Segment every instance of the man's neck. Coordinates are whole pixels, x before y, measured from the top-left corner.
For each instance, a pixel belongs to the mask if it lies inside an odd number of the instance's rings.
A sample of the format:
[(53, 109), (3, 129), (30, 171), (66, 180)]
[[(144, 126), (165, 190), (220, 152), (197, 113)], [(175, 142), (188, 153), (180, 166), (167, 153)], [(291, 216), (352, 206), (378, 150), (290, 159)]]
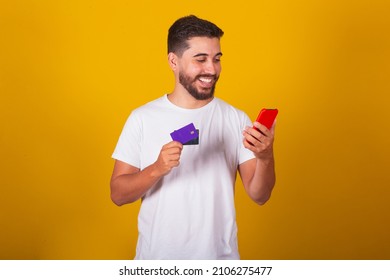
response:
[(195, 109), (200, 108), (206, 105), (212, 101), (214, 97), (204, 100), (198, 100), (196, 99), (191, 95), (187, 92), (180, 92), (175, 90), (170, 94), (167, 95), (169, 101), (171, 102), (175, 105), (182, 108), (189, 109)]

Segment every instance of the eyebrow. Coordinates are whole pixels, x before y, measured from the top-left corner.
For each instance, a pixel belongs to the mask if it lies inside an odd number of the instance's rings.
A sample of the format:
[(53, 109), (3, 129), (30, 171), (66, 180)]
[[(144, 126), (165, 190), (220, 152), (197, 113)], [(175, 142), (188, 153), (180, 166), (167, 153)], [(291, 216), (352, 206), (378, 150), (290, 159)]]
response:
[[(208, 56), (208, 54), (206, 53), (199, 53), (195, 55), (192, 57), (206, 56)], [(218, 53), (213, 57), (219, 56), (222, 56), (222, 53), (220, 52)]]

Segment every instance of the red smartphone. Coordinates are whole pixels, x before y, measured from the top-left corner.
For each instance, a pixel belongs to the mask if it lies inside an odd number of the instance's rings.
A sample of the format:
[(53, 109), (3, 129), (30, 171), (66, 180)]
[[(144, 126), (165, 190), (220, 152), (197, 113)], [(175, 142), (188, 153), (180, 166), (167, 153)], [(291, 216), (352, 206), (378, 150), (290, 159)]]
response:
[[(256, 121), (267, 127), (269, 129), (271, 129), (272, 126), (278, 113), (278, 109), (269, 109), (263, 108), (259, 113), (257, 118)], [(253, 126), (253, 128), (262, 133), (263, 134), (260, 130)], [(253, 145), (251, 142), (247, 141), (249, 144)]]
[(268, 128), (269, 129), (271, 129), (272, 126), (278, 113), (278, 109), (269, 109), (263, 108), (260, 112), (256, 120), (258, 122), (262, 124)]

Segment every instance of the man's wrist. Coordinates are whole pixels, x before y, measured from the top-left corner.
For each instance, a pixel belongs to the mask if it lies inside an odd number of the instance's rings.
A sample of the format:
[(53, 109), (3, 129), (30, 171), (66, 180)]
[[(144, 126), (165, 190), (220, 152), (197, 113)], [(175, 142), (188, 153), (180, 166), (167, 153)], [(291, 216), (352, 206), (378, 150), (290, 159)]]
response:
[(156, 181), (160, 179), (163, 175), (159, 169), (157, 165), (157, 163), (153, 163), (153, 164), (149, 166), (150, 170), (149, 175), (152, 180), (156, 180)]
[(257, 157), (257, 161), (262, 164), (266, 165), (273, 164), (274, 162), (274, 158), (273, 154), (269, 156), (267, 156)]

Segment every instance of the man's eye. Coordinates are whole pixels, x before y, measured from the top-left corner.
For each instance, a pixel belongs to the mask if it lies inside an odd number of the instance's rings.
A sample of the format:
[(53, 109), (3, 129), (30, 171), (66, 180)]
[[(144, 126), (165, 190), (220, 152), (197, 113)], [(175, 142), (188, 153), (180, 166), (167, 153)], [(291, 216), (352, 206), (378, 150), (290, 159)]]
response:
[(202, 63), (206, 61), (206, 59), (197, 59), (197, 61)]

